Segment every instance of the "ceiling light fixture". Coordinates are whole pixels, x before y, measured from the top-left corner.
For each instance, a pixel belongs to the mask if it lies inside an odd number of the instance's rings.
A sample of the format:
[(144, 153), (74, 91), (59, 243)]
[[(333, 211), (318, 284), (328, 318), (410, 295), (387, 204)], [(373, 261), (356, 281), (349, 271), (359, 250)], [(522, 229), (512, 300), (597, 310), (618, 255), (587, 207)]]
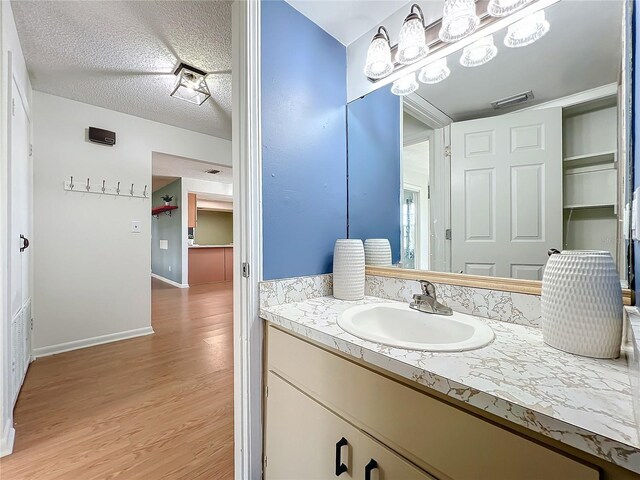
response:
[(426, 43), (424, 17), (422, 10), (416, 3), (411, 6), (410, 14), (406, 17), (399, 33), (398, 50), (396, 60), (402, 64), (410, 64), (425, 57), (428, 53), (429, 49)]
[(446, 79), (450, 74), (450, 70), (447, 65), (447, 61), (445, 57), (434, 62), (422, 68), (417, 79), (421, 82), (427, 84), (433, 84), (438, 83)]
[(550, 30), (550, 23), (546, 20), (544, 10), (542, 10), (530, 15), (508, 27), (508, 31), (505, 37), (504, 42), (507, 47), (514, 48), (530, 45), (545, 35)]
[(381, 26), (369, 45), (364, 72), (369, 78), (376, 79), (382, 78), (393, 71), (393, 64), (391, 58), (391, 51), (389, 35), (385, 27)]
[(474, 67), (482, 65), (493, 59), (497, 54), (497, 48), (494, 44), (493, 37), (493, 33), (471, 44), (463, 49), (463, 53), (460, 59), (461, 66), (470, 67)]
[(175, 87), (170, 96), (198, 105), (202, 105), (211, 95), (205, 80), (207, 73), (201, 70), (181, 62), (173, 73), (178, 77)]
[(418, 89), (418, 85), (414, 72), (399, 79), (393, 82), (391, 90), (392, 93), (399, 96), (403, 96), (412, 93)]
[(486, 10), (488, 14), (494, 17), (503, 17), (511, 14), (520, 9), (532, 1), (533, 0), (490, 0)]
[(480, 19), (476, 13), (476, 9), (475, 0), (445, 0), (442, 22), (442, 26), (439, 32), (439, 37), (443, 42), (452, 43), (468, 36), (474, 32), (478, 27), (480, 23)]

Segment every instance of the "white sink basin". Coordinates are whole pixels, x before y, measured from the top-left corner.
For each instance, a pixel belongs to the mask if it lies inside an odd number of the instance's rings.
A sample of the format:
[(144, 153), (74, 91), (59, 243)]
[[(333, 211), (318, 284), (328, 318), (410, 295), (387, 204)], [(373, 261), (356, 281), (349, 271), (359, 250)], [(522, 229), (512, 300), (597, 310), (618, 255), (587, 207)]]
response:
[(396, 303), (379, 303), (350, 307), (338, 317), (338, 325), (347, 332), (362, 339), (387, 345), (407, 349), (440, 352), (464, 351), (484, 347), (494, 340), (494, 332), (490, 327), (481, 321), (471, 316), (456, 312), (451, 316), (445, 316), (420, 312), (410, 309), (408, 304)]

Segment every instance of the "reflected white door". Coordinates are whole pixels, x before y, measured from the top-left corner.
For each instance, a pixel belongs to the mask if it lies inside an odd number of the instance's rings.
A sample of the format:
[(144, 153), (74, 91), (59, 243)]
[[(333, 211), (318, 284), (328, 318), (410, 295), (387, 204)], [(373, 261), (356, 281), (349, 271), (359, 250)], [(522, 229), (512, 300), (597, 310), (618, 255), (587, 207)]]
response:
[(10, 270), (11, 334), (10, 338), (11, 348), (12, 398), (15, 402), (29, 363), (30, 353), (31, 293), (30, 260), (31, 249), (28, 244), (31, 238), (32, 210), (32, 173), (30, 143), (30, 121), (28, 116), (26, 103), (14, 80), (12, 84), (12, 113), (10, 154), (9, 158), (10, 180), (9, 190), (10, 200)]
[(561, 107), (523, 112), (464, 122), (454, 123), (451, 129), (451, 193), (452, 271), (470, 274), (536, 280), (541, 280), (549, 248), (562, 249), (562, 114)]

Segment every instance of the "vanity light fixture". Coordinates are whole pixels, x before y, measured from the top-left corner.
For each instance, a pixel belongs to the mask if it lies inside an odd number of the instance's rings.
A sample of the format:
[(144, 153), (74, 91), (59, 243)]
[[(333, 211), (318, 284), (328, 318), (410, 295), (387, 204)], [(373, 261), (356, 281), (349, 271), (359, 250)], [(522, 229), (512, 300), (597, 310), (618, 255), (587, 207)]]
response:
[(393, 65), (391, 57), (391, 51), (389, 35), (385, 27), (380, 26), (377, 33), (373, 38), (368, 48), (365, 68), (364, 72), (369, 78), (376, 79), (384, 77), (393, 71)]
[(530, 45), (545, 35), (550, 30), (550, 25), (545, 16), (544, 9), (528, 16), (509, 26), (504, 42), (507, 47), (515, 48)]
[(509, 15), (522, 8), (533, 0), (490, 0), (487, 9), (487, 13), (494, 17), (503, 17)]
[(480, 19), (476, 13), (476, 7), (475, 0), (445, 0), (442, 22), (441, 28), (439, 32), (439, 37), (443, 42), (452, 43), (462, 39), (472, 34), (478, 27), (480, 23)]
[(446, 56), (422, 68), (417, 79), (421, 82), (427, 84), (433, 84), (438, 83), (446, 79), (450, 74), (450, 70), (447, 65), (447, 61)]
[(207, 73), (201, 70), (181, 62), (173, 73), (178, 77), (175, 87), (170, 96), (198, 105), (202, 105), (211, 95), (205, 80)]
[(461, 66), (470, 67), (474, 67), (482, 65), (493, 59), (497, 54), (497, 48), (494, 44), (493, 37), (493, 33), (471, 44), (463, 49), (463, 53), (460, 59)]
[(428, 54), (429, 49), (426, 43), (424, 19), (424, 15), (421, 9), (417, 4), (412, 4), (410, 13), (405, 19), (399, 34), (398, 49), (396, 60), (401, 64), (407, 65), (423, 58)]
[(418, 84), (415, 77), (415, 72), (407, 75), (393, 82), (391, 92), (396, 95), (403, 96), (412, 93), (418, 89)]

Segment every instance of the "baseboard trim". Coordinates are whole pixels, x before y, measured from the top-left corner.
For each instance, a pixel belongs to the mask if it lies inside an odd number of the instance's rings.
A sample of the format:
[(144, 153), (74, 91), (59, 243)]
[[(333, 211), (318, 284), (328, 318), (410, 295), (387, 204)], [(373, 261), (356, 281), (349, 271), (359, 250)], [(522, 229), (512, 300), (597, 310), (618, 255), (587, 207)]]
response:
[(153, 334), (154, 332), (153, 327), (146, 327), (120, 332), (69, 342), (43, 347), (33, 349), (33, 357), (38, 358), (75, 350), (99, 345), (138, 337)]
[(0, 457), (5, 457), (3, 456), (10, 455), (13, 451), (14, 444), (15, 438), (15, 429), (12, 422), (7, 424), (6, 424), (0, 440)]
[(151, 277), (159, 280), (176, 287), (181, 288), (189, 288), (189, 284), (181, 284), (156, 274), (152, 273), (151, 272)]

